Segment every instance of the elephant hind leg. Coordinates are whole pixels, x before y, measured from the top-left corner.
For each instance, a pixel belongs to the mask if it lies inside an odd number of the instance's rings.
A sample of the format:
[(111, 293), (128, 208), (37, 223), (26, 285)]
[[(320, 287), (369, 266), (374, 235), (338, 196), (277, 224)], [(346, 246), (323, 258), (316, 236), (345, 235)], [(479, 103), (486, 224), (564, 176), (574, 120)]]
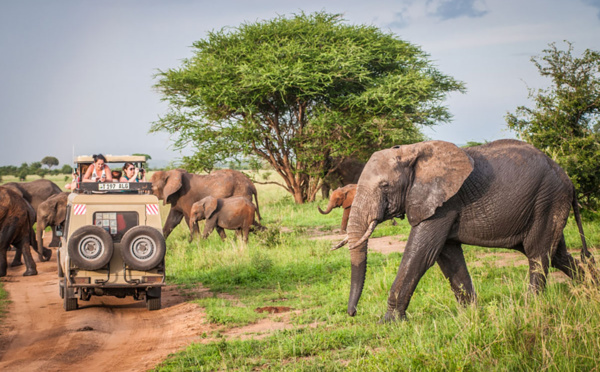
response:
[(564, 245), (563, 230), (567, 220), (570, 207), (562, 205), (550, 206), (546, 204), (539, 204), (533, 216), (533, 223), (522, 244), (523, 250), (529, 261), (529, 269), (530, 279), (529, 290), (537, 294), (545, 289), (549, 266), (551, 257), (555, 257), (562, 240)]
[(539, 293), (544, 290), (546, 285), (549, 265), (549, 258), (544, 255), (536, 257), (528, 257), (529, 263), (529, 269), (530, 279), (529, 290), (534, 293)]
[(440, 253), (437, 259), (437, 262), (443, 274), (450, 282), (451, 287), (459, 304), (466, 304), (476, 302), (476, 294), (466, 264), (462, 248), (460, 243), (452, 242), (446, 242), (446, 244)]
[[(582, 281), (585, 277), (585, 265), (571, 255), (567, 250), (563, 234), (555, 253), (551, 260), (552, 267), (559, 269), (572, 279)], [(600, 280), (600, 275), (593, 265), (588, 265), (588, 269), (589, 269), (593, 279), (597, 282)]]

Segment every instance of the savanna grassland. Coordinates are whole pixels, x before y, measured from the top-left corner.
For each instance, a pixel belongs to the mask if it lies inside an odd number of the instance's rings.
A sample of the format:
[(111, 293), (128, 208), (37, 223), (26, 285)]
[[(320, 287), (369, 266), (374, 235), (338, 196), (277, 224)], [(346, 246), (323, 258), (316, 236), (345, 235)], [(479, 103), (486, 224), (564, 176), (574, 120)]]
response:
[[(236, 370), (477, 370), (543, 370), (566, 371), (595, 370), (600, 363), (600, 290), (589, 282), (574, 282), (552, 268), (546, 292), (539, 296), (532, 296), (527, 293), (528, 269), (525, 258), (507, 250), (465, 247), (465, 256), (478, 296), (477, 305), (463, 307), (458, 305), (448, 283), (437, 266), (432, 267), (420, 281), (407, 312), (408, 320), (392, 324), (378, 323), (386, 310), (386, 300), (402, 257), (402, 253), (383, 254), (371, 251), (364, 291), (355, 318), (346, 314), (350, 280), (350, 263), (347, 249), (330, 252), (331, 240), (312, 238), (338, 233), (342, 211), (336, 208), (330, 215), (321, 215), (317, 210), (317, 203), (295, 204), (291, 196), (275, 185), (258, 185), (260, 210), (267, 231), (251, 235), (249, 244), (245, 247), (228, 231), (229, 238), (223, 243), (215, 232), (206, 240), (188, 241), (188, 228), (182, 223), (167, 240), (168, 249), (166, 258), (168, 282), (178, 286), (181, 292), (204, 309), (211, 331), (201, 334), (198, 342), (155, 367), (157, 371)], [(588, 214), (584, 226), (588, 244), (600, 263), (600, 216)], [(389, 222), (379, 225), (372, 237), (392, 236), (392, 243), (406, 240), (410, 229), (406, 221), (399, 221), (396, 227)], [(230, 331), (267, 320), (286, 325), (277, 330), (242, 337)], [(565, 230), (567, 245), (578, 258), (581, 244), (575, 223), (571, 218)], [(265, 307), (281, 307), (289, 310), (276, 314), (255, 311)], [(199, 286), (210, 289), (210, 294), (198, 299), (194, 292)], [(46, 177), (63, 187), (63, 176)], [(162, 207), (163, 221), (168, 212), (168, 207)], [(0, 296), (7, 297), (0, 287)], [(322, 208), (326, 201), (318, 200)]]
[[(247, 248), (234, 240), (230, 231), (228, 241), (221, 242), (216, 232), (208, 240), (188, 242), (188, 228), (181, 224), (168, 239), (167, 267), (169, 281), (178, 285), (185, 292), (200, 284), (211, 290), (212, 296), (194, 301), (206, 310), (206, 321), (214, 325), (214, 332), (202, 334), (202, 342), (193, 344), (155, 368), (159, 371), (203, 370), (553, 370), (561, 371), (594, 370), (600, 362), (600, 291), (590, 282), (576, 283), (552, 269), (545, 293), (536, 297), (527, 294), (528, 266), (522, 259), (506, 265), (502, 256), (515, 257), (512, 251), (467, 246), (465, 254), (478, 296), (478, 305), (462, 307), (457, 304), (449, 285), (437, 266), (432, 267), (421, 280), (408, 309), (408, 321), (389, 324), (378, 323), (386, 309), (387, 296), (402, 257), (401, 253), (382, 254), (370, 251), (367, 279), (356, 317), (349, 317), (346, 312), (350, 280), (349, 254), (345, 248), (330, 252), (330, 240), (310, 239), (316, 236), (338, 232), (341, 215), (340, 208), (327, 215), (318, 214), (317, 203), (298, 205), (282, 189), (272, 185), (258, 185), (261, 216), (268, 230), (251, 236)], [(259, 322), (265, 318), (287, 323), (285, 329), (251, 337), (229, 337), (228, 330)], [(410, 230), (407, 221), (399, 221), (398, 227), (386, 222), (377, 229), (372, 237), (393, 236), (398, 240), (405, 240)], [(584, 226), (589, 246), (600, 247), (600, 217), (589, 214)], [(567, 245), (578, 258), (581, 244), (575, 223), (571, 218), (566, 229)], [(259, 313), (255, 310), (267, 306), (288, 307), (290, 311), (280, 314)]]

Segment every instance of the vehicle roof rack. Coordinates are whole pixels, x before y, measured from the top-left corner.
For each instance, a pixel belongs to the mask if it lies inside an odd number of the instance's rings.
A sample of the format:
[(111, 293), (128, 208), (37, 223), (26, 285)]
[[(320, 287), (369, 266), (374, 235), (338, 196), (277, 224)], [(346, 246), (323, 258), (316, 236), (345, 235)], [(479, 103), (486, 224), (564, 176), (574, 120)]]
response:
[[(131, 163), (137, 162), (146, 163), (146, 156), (140, 155), (105, 155), (106, 161), (108, 163), (118, 163), (133, 162)], [(77, 156), (74, 161), (76, 163), (93, 163), (94, 161), (93, 157), (89, 155), (82, 156)]]

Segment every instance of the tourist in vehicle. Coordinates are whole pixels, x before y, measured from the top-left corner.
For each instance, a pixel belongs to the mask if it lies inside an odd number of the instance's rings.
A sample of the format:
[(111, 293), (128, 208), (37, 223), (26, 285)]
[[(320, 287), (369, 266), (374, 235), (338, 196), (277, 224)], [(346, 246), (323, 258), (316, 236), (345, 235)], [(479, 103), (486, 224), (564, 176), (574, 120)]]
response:
[(110, 169), (106, 163), (106, 158), (101, 154), (93, 155), (94, 162), (88, 168), (83, 177), (83, 182), (113, 182), (112, 173)]
[(123, 167), (123, 175), (120, 179), (120, 182), (147, 182), (146, 179), (144, 169), (138, 169), (132, 162), (127, 162)]
[(122, 177), (122, 171), (120, 170), (112, 170), (112, 174), (113, 182), (120, 182), (120, 178)]
[(77, 184), (80, 180), (79, 175), (76, 169), (74, 169), (72, 175), (73, 179), (71, 183), (65, 185), (65, 188), (68, 189), (73, 190), (77, 188)]

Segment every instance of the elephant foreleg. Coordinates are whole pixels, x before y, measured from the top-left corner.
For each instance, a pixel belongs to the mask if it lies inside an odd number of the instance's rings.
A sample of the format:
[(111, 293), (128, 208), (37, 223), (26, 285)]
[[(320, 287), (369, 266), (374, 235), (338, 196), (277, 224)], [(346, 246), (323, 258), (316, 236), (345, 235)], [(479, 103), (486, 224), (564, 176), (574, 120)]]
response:
[(341, 226), (341, 233), (346, 233), (347, 225), (348, 225), (348, 221), (351, 209), (351, 207), (349, 207), (344, 209), (343, 214)]
[(411, 230), (404, 254), (401, 261), (397, 276), (392, 286), (388, 300), (387, 311), (385, 315), (384, 321), (392, 321), (405, 318), (405, 312), (409, 304), (413, 294), (421, 278), (425, 273), (437, 260), (441, 251), (444, 247), (448, 233), (454, 221), (455, 214), (453, 215), (446, 215), (447, 218), (442, 218), (427, 220), (422, 222)]
[(437, 262), (440, 267), (443, 274), (449, 281), (452, 289), (458, 302), (462, 304), (472, 303), (476, 301), (476, 295), (469, 272), (468, 272), (462, 248), (459, 243), (447, 242), (438, 257)]
[(217, 226), (216, 221), (215, 219), (208, 219), (206, 221), (202, 236), (205, 240), (210, 235), (215, 228), (215, 227), (219, 228), (221, 228)]
[(171, 209), (168, 215), (163, 228), (163, 234), (165, 239), (168, 239), (167, 238), (176, 226), (180, 223), (184, 216), (183, 212), (175, 210), (176, 209)]

